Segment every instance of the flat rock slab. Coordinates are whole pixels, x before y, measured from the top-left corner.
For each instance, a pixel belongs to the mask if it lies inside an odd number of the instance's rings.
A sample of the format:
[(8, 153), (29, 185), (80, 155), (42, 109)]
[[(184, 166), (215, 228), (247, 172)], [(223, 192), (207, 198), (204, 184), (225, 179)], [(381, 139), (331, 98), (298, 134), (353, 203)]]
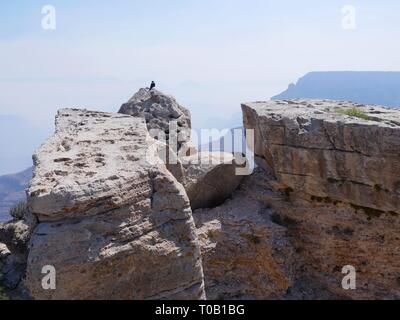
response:
[(287, 186), (289, 192), (299, 190), (319, 198), (336, 200), (353, 204), (355, 208), (366, 211), (373, 215), (378, 215), (384, 212), (395, 214), (400, 213), (400, 110), (392, 109), (376, 106), (368, 106), (351, 103), (326, 100), (287, 100), (247, 103), (243, 104), (244, 127), (255, 130), (255, 145), (254, 149), (256, 156), (263, 159), (273, 170), (278, 180)]

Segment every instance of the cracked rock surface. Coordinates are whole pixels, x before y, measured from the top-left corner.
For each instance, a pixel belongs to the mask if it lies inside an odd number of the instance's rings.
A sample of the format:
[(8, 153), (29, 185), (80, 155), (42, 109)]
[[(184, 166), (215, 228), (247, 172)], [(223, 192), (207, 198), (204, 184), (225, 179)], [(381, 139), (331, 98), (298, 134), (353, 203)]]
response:
[[(400, 213), (400, 110), (392, 109), (376, 106), (360, 105), (348, 102), (341, 102), (326, 100), (290, 100), (247, 103), (242, 105), (245, 127), (255, 129), (255, 155), (272, 169), (279, 181), (293, 190), (300, 190), (317, 197), (328, 198), (349, 203), (361, 209), (370, 208), (378, 213), (383, 212)], [(355, 109), (363, 118), (345, 115)]]
[[(280, 183), (273, 176), (258, 167), (253, 174), (245, 178), (230, 200), (219, 206), (211, 209), (199, 209), (194, 212), (197, 232), (201, 247), (207, 299), (318, 299), (400, 299), (400, 293), (400, 237), (398, 233), (400, 226), (400, 220), (398, 216), (387, 214), (371, 218), (366, 214), (345, 203), (317, 199), (299, 191), (288, 194), (280, 188)], [(342, 286), (343, 276), (342, 267), (352, 265), (356, 271), (356, 290), (344, 290)]]
[[(56, 118), (56, 133), (42, 145), (35, 155), (35, 169), (28, 193), (28, 204), (33, 214), (38, 218), (39, 222), (32, 235), (27, 269), (27, 286), (34, 299), (204, 299), (202, 263), (189, 201), (184, 189), (158, 160), (152, 139), (148, 133), (144, 119), (123, 115), (72, 109), (61, 109)], [(44, 290), (41, 283), (43, 277), (42, 268), (47, 265), (54, 266), (56, 271), (56, 290)]]
[[(173, 140), (177, 139), (177, 145), (171, 146), (176, 153), (182, 148), (189, 144), (191, 133), (191, 118), (190, 111), (181, 105), (171, 96), (154, 89), (150, 91), (146, 88), (142, 88), (126, 103), (121, 106), (119, 113), (130, 115), (136, 117), (141, 117), (145, 119), (149, 132), (153, 129), (161, 130), (164, 137), (162, 139), (168, 143)], [(176, 124), (177, 135), (173, 137), (172, 136), (174, 130), (171, 131), (170, 122), (174, 121)]]

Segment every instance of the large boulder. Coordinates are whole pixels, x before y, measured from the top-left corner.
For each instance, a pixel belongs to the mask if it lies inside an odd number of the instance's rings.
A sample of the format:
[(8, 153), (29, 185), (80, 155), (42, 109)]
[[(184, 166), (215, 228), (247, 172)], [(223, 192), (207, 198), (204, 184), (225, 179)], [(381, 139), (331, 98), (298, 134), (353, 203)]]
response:
[[(125, 114), (137, 117), (143, 117), (146, 122), (148, 130), (152, 133), (151, 130), (160, 130), (165, 137), (166, 142), (175, 139), (177, 140), (177, 148), (173, 147), (178, 151), (183, 146), (190, 142), (191, 130), (191, 120), (190, 111), (186, 108), (182, 106), (171, 96), (154, 89), (150, 91), (146, 88), (142, 88), (126, 103), (121, 106), (119, 113)], [(154, 137), (160, 138), (165, 139), (159, 135), (153, 136)], [(174, 121), (177, 125), (173, 124)]]
[[(246, 184), (250, 179), (250, 195), (260, 194), (259, 198), (269, 209), (272, 222), (286, 228), (286, 236), (295, 251), (293, 269), (294, 275), (292, 284), (281, 298), (296, 299), (338, 298), (343, 299), (400, 299), (399, 283), (400, 265), (398, 230), (400, 226), (398, 181), (400, 181), (399, 159), (400, 151), (400, 111), (374, 106), (363, 106), (350, 103), (321, 100), (295, 100), (286, 101), (246, 103), (242, 106), (245, 128), (255, 130), (255, 157), (263, 170), (258, 168), (257, 173), (246, 179)], [(350, 267), (355, 269), (356, 275), (355, 290), (347, 290), (341, 284)], [(262, 193), (255, 187), (260, 180), (265, 180), (266, 184)], [(206, 278), (210, 267), (204, 262)]]
[(328, 198), (349, 203), (360, 209), (375, 214), (385, 212), (400, 213), (400, 111), (376, 106), (364, 106), (351, 103), (325, 100), (296, 100), (292, 101), (271, 101), (242, 104), (245, 129), (255, 129), (255, 154), (263, 165), (271, 168), (280, 182), (288, 188), (303, 191), (318, 198)]
[(184, 157), (179, 159), (180, 163), (176, 166), (170, 166), (168, 167), (181, 168), (181, 170), (172, 169), (173, 173), (177, 174), (178, 178), (185, 188), (191, 203), (192, 210), (200, 208), (211, 208), (221, 204), (232, 195), (237, 188), (244, 177), (238, 170), (241, 166), (237, 164), (234, 155), (230, 153), (218, 152), (207, 152), (203, 151), (191, 156)]
[[(205, 298), (201, 258), (189, 201), (184, 189), (159, 160), (151, 138), (148, 133), (144, 119), (120, 114), (114, 114), (72, 109), (63, 109), (57, 114), (55, 135), (46, 141), (34, 156), (35, 168), (29, 191), (29, 207), (40, 222), (32, 234), (27, 271), (27, 285), (32, 296), (37, 299), (200, 299)], [(42, 287), (43, 266), (54, 266), (56, 273), (56, 290), (47, 290)]]

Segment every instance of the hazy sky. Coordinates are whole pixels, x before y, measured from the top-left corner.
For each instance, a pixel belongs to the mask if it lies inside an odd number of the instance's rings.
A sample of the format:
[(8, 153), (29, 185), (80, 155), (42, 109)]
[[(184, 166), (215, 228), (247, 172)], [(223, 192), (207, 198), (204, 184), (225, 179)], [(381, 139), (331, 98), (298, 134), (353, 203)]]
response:
[[(267, 99), (285, 89), (289, 83), (310, 71), (337, 70), (400, 70), (400, 2), (393, 0), (326, 1), (316, 0), (291, 1), (239, 0), (158, 0), (146, 1), (124, 0), (104, 1), (84, 0), (50, 0), (46, 1), (24, 0), (0, 1), (0, 115), (5, 114), (22, 116), (41, 130), (52, 130), (54, 115), (59, 107), (81, 107), (115, 112), (140, 87), (147, 86), (151, 80), (155, 80), (160, 90), (172, 94), (184, 105), (191, 108), (194, 126), (198, 128), (212, 126), (219, 119), (227, 120), (240, 110), (240, 102)], [(56, 8), (56, 31), (43, 30), (41, 9), (46, 3)], [(353, 5), (356, 10), (356, 30), (342, 29), (343, 5)]]

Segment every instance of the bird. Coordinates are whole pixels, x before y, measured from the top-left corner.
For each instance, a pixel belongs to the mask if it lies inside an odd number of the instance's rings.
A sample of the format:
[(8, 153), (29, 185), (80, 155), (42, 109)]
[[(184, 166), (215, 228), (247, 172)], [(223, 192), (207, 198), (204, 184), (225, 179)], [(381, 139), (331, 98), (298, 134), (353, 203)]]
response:
[(154, 88), (155, 88), (156, 85), (154, 81), (152, 81), (150, 87), (149, 91), (150, 91)]

